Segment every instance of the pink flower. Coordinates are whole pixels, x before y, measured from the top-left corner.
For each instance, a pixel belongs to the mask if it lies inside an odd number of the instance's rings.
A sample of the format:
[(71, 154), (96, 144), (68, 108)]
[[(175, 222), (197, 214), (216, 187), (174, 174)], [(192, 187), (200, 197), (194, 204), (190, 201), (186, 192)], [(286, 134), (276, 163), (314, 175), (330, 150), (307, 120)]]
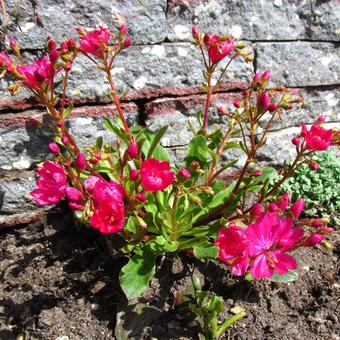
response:
[(215, 244), (219, 249), (219, 259), (231, 267), (231, 271), (234, 275), (239, 276), (244, 275), (247, 270), (248, 266), (248, 242), (247, 238), (243, 229), (237, 226), (232, 226), (226, 229), (220, 229), (218, 237), (215, 242)]
[(259, 217), (254, 224), (250, 224), (245, 232), (248, 242), (248, 253), (253, 259), (250, 268), (252, 275), (256, 278), (260, 278), (271, 277), (276, 269), (279, 275), (285, 274), (291, 269), (296, 269), (297, 265), (296, 260), (292, 257), (284, 253), (293, 248), (301, 239), (304, 233), (302, 229), (294, 228), (292, 220), (288, 218), (282, 218), (276, 213), (266, 212)]
[(152, 192), (163, 190), (173, 183), (175, 179), (175, 174), (170, 170), (170, 164), (165, 161), (160, 161), (153, 158), (149, 158), (142, 163), (140, 174), (141, 174), (141, 183), (145, 191)]
[(32, 190), (31, 195), (35, 198), (36, 204), (41, 205), (47, 205), (54, 204), (58, 203), (65, 194), (67, 186), (66, 174), (63, 168), (60, 164), (48, 161), (43, 163), (43, 167), (38, 168), (37, 171), (39, 178), (36, 182), (38, 189)]
[(143, 193), (139, 193), (137, 194), (136, 194), (135, 198), (139, 201), (143, 203), (144, 202), (146, 201), (146, 195)]
[(10, 57), (6, 53), (0, 52), (0, 67), (4, 68), (9, 72), (13, 69), (11, 65), (12, 65), (12, 61)]
[(104, 234), (110, 234), (118, 232), (124, 228), (125, 218), (125, 209), (124, 202), (125, 190), (121, 185), (113, 181), (109, 182), (105, 182), (101, 180), (97, 180), (95, 184), (93, 193), (95, 210), (90, 220), (90, 224)]
[(82, 36), (80, 42), (80, 50), (85, 53), (88, 54), (92, 54), (100, 58), (103, 58), (104, 53), (106, 52), (108, 43), (111, 35), (109, 30), (103, 27), (100, 27), (100, 28), (92, 31)]
[(327, 150), (328, 148), (331, 144), (333, 137), (333, 132), (331, 129), (327, 130), (322, 127), (318, 124), (313, 124), (310, 129), (311, 130), (307, 130), (307, 127), (303, 123), (301, 127), (302, 128), (301, 135), (304, 137), (307, 147), (312, 150), (316, 151), (320, 151)]
[(302, 198), (298, 200), (291, 206), (290, 211), (296, 219), (298, 218), (304, 209), (304, 198), (303, 200)]
[(133, 182), (134, 181), (138, 178), (139, 174), (139, 171), (135, 169), (131, 169), (130, 172), (130, 178)]
[(125, 40), (123, 44), (123, 46), (125, 49), (129, 48), (132, 44), (132, 40), (128, 38), (128, 39)]
[(17, 66), (17, 72), (24, 78), (23, 82), (28, 88), (36, 90), (40, 89), (43, 83), (50, 85), (56, 72), (53, 67), (50, 60), (45, 55), (39, 59), (34, 61), (32, 65), (27, 64), (22, 66)]
[(228, 55), (232, 52), (235, 46), (235, 39), (231, 37), (226, 38), (228, 39), (223, 39), (219, 36), (215, 35), (210, 39), (208, 48), (208, 52), (211, 60), (214, 64), (218, 62)]

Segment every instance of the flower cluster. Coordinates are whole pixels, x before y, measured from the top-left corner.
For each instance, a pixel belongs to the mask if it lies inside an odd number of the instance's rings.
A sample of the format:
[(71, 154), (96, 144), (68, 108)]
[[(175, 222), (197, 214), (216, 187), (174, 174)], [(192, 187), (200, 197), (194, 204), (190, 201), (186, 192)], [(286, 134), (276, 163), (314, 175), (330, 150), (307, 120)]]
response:
[[(324, 128), (325, 117), (320, 117), (309, 129), (303, 123), (300, 135), (293, 138), (292, 142), (296, 150), (296, 156), (291, 165), (282, 167), (279, 172), (274, 168), (258, 166), (256, 160), (259, 149), (265, 144), (272, 122), (303, 102), (303, 98), (294, 90), (270, 84), (271, 73), (267, 70), (256, 74), (232, 108), (220, 107), (218, 111), (225, 123), (214, 131), (208, 128), (213, 96), (223, 85), (223, 79), (230, 64), (236, 57), (250, 63), (254, 58), (244, 43), (237, 42), (232, 36), (200, 33), (196, 26), (192, 30), (194, 42), (202, 56), (204, 68), (202, 89), (207, 94), (202, 117), (198, 113), (196, 125), (189, 125), (193, 135), (182, 165), (172, 163), (170, 156), (160, 143), (168, 127), (154, 131), (144, 126), (129, 127), (120, 101), (124, 96), (116, 87), (112, 72), (117, 56), (132, 44), (125, 24), (115, 33), (103, 27), (88, 32), (78, 27), (79, 42), (69, 38), (57, 45), (52, 39), (47, 41), (47, 54), (29, 64), (23, 64), (19, 43), (10, 38), (10, 48), (15, 57), (0, 51), (0, 69), (17, 81), (11, 88), (13, 95), (23, 86), (32, 92), (45, 106), (51, 117), (47, 127), (52, 128), (55, 138), (47, 145), (54, 159), (43, 163), (37, 170), (37, 188), (31, 193), (37, 204), (42, 206), (56, 204), (64, 198), (80, 220), (106, 235), (119, 234), (125, 245), (116, 246), (118, 251), (132, 254), (131, 258), (120, 274), (121, 285), (128, 297), (135, 297), (144, 292), (155, 269), (157, 256), (186, 250), (198, 258), (218, 258), (229, 266), (233, 274), (240, 276), (249, 272), (257, 279), (271, 277), (275, 274), (282, 275), (297, 267), (296, 261), (288, 252), (301, 247), (325, 244), (324, 236), (332, 231), (323, 219), (298, 219), (305, 206), (302, 198), (289, 207), (290, 198), (287, 194), (279, 196), (280, 187), (302, 163), (307, 163), (316, 170), (319, 165), (313, 163), (311, 156), (314, 151), (326, 150), (332, 145), (340, 145), (339, 130)], [(72, 103), (67, 97), (67, 86), (74, 62), (81, 54), (101, 72), (107, 81), (110, 96), (116, 108), (112, 115), (113, 119), (104, 118), (105, 127), (116, 136), (108, 144), (99, 136), (94, 144), (80, 150), (65, 121), (72, 111)], [(221, 165), (222, 156), (232, 148), (236, 148), (245, 155), (245, 162), (236, 179), (230, 183), (222, 181), (222, 173), (235, 164), (237, 159)], [(62, 91), (55, 91), (56, 74)], [(131, 286), (132, 271), (137, 281)], [(216, 226), (228, 226), (220, 229), (216, 238)]]
[(239, 276), (244, 276), (249, 267), (252, 276), (257, 279), (272, 277), (275, 272), (280, 275), (286, 274), (289, 270), (293, 270), (297, 268), (297, 264), (295, 259), (286, 253), (300, 247), (313, 246), (322, 242), (326, 233), (330, 233), (332, 229), (324, 226), (323, 222), (319, 220), (311, 222), (311, 226), (319, 230), (310, 234), (300, 227), (296, 225), (296, 221), (305, 207), (302, 199), (295, 202), (287, 212), (285, 211), (289, 204), (289, 196), (286, 194), (280, 197), (277, 203), (269, 204), (265, 211), (263, 206), (256, 205), (257, 211), (254, 222), (249, 224), (245, 227), (238, 226), (234, 223), (230, 223), (227, 229), (221, 229), (215, 243), (219, 248), (219, 259), (230, 267), (233, 274)]

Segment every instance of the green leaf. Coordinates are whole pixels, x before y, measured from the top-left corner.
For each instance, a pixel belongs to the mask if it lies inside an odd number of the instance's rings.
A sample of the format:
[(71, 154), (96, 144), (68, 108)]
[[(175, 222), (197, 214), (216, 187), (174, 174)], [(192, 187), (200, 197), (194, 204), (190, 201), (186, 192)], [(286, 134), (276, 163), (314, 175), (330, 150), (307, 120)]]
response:
[(103, 117), (104, 125), (108, 130), (112, 132), (118, 137), (123, 140), (126, 144), (129, 144), (129, 140), (124, 131), (122, 130), (118, 127), (114, 125), (111, 121), (111, 120), (106, 117), (104, 119)]
[(194, 254), (196, 258), (200, 260), (209, 259), (214, 259), (218, 256), (219, 250), (219, 249), (209, 242), (203, 242), (205, 243), (201, 243), (196, 246), (193, 247)]
[(289, 270), (287, 274), (283, 275), (274, 274), (270, 279), (270, 280), (274, 282), (278, 282), (283, 283), (292, 282), (298, 279), (298, 273), (294, 270)]
[(159, 160), (164, 161), (171, 162), (171, 158), (170, 158), (169, 154), (165, 148), (158, 144), (153, 152), (154, 159), (155, 158)]
[(128, 299), (135, 298), (141, 296), (145, 292), (149, 285), (149, 281), (155, 272), (155, 262), (157, 254), (151, 251), (150, 245), (144, 245), (144, 247), (130, 259), (128, 263), (122, 268), (119, 275), (119, 279), (121, 287)]
[(104, 137), (100, 136), (96, 139), (96, 148), (97, 150), (101, 150), (103, 145), (103, 138)]
[(179, 244), (178, 241), (170, 241), (170, 240), (166, 242), (165, 246), (164, 246), (166, 251), (169, 252), (176, 252), (178, 248)]
[(201, 135), (198, 135), (193, 138), (189, 144), (188, 149), (188, 153), (186, 157), (185, 158), (185, 163), (187, 168), (189, 167), (191, 162), (195, 160), (200, 162), (201, 166), (202, 166), (207, 162), (209, 153), (205, 137)]
[(73, 105), (71, 103), (69, 106), (64, 109), (63, 117), (64, 119), (68, 118), (68, 117), (71, 113), (73, 109)]
[(161, 139), (167, 130), (168, 129), (168, 125), (166, 125), (159, 129), (155, 134), (152, 140), (147, 154), (147, 158), (149, 158), (153, 155), (153, 151), (154, 153), (156, 147), (158, 146)]

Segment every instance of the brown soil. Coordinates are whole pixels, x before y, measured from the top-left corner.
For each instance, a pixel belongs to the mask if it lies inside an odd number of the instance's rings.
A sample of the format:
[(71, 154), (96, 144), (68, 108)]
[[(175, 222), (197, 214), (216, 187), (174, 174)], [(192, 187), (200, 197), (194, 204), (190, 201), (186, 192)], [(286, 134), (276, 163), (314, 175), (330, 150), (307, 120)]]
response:
[[(338, 265), (339, 245), (339, 234), (334, 233), (330, 239), (335, 245), (333, 253), (320, 249), (305, 249), (297, 253), (300, 265), (300, 279), (293, 283), (279, 285), (268, 281), (248, 282), (233, 277), (225, 272), (222, 267), (211, 262), (203, 264), (189, 257), (160, 259), (158, 272), (144, 298), (138, 301), (148, 307), (143, 310), (142, 322), (133, 326), (129, 320), (134, 316), (132, 306), (126, 307), (126, 301), (117, 281), (118, 273), (122, 265), (126, 262), (125, 258), (113, 260), (108, 256), (103, 238), (95, 232), (77, 225), (69, 214), (62, 209), (49, 215), (46, 221), (0, 231), (0, 339), (113, 339), (121, 327), (129, 330), (131, 339), (197, 339), (197, 326), (186, 310), (175, 306), (175, 298), (185, 287), (188, 282), (188, 273), (195, 266), (195, 271), (204, 281), (204, 288), (222, 296), (225, 302), (225, 317), (232, 315), (229, 310), (237, 304), (246, 311), (247, 317), (241, 320), (226, 333), (225, 339), (339, 339), (340, 332), (339, 295), (340, 290)], [(116, 328), (116, 314), (119, 321)]]

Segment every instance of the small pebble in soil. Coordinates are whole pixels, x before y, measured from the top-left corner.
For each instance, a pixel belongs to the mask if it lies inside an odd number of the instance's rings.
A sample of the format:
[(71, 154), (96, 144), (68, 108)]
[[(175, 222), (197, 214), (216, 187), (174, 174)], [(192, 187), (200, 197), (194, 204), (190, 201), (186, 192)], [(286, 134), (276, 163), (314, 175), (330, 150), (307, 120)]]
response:
[(91, 310), (94, 311), (98, 310), (99, 308), (99, 304), (95, 303), (92, 303), (91, 306)]

